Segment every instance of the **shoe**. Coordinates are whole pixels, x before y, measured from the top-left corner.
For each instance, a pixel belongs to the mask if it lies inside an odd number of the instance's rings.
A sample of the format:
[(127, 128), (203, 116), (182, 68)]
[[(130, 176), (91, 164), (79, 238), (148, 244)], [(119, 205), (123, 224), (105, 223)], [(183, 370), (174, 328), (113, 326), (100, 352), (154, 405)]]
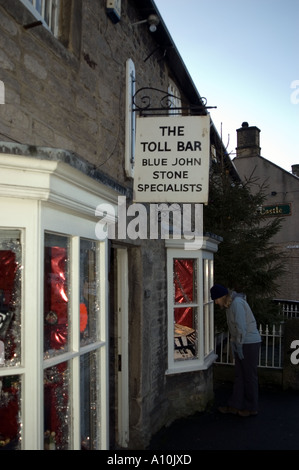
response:
[(243, 410), (239, 410), (238, 413), (239, 416), (244, 417), (254, 416), (258, 414), (258, 412), (256, 411)]
[(234, 415), (238, 414), (238, 410), (235, 408), (227, 406), (220, 406), (219, 408), (218, 406), (218, 411), (222, 413), (223, 414), (234, 414)]
[(239, 416), (244, 417), (248, 417), (250, 416), (250, 412), (246, 410), (239, 410), (238, 413)]

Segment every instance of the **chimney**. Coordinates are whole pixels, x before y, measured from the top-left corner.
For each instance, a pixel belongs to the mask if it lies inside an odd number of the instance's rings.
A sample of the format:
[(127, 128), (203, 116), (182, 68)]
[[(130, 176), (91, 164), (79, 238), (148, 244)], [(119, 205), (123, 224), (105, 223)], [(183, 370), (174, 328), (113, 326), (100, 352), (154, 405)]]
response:
[(247, 122), (243, 122), (241, 128), (237, 129), (237, 140), (236, 157), (253, 157), (260, 156), (260, 150), (261, 152), (260, 143), (260, 136), (259, 138), (260, 131), (257, 127), (253, 126), (249, 126)]
[(292, 174), (298, 177), (299, 177), (299, 164), (294, 164), (296, 165), (292, 165)]

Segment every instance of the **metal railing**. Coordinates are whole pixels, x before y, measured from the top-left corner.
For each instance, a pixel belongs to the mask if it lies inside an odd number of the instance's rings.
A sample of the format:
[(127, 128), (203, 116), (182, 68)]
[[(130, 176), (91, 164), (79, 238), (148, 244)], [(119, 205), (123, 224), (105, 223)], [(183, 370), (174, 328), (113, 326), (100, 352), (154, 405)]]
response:
[[(260, 324), (259, 331), (262, 338), (262, 342), (259, 357), (259, 367), (280, 369), (282, 367), (283, 357), (283, 324), (270, 326), (267, 325), (263, 328)], [(215, 351), (218, 356), (216, 363), (219, 364), (225, 364), (230, 365), (234, 364), (234, 359), (231, 352), (230, 343), (230, 336), (229, 332), (223, 332), (215, 335)]]
[[(281, 318), (282, 320), (278, 325), (274, 325), (270, 327), (267, 325), (263, 328), (260, 324), (259, 331), (262, 338), (262, 342), (259, 357), (259, 367), (281, 369), (283, 366), (283, 330), (284, 322), (289, 319), (298, 318), (299, 320), (299, 301), (278, 299), (274, 299), (274, 302), (279, 305)], [(215, 351), (218, 356), (216, 363), (221, 364), (234, 364), (234, 360), (231, 352), (230, 343), (230, 336), (229, 332), (223, 332), (215, 335)]]
[(274, 299), (274, 301), (279, 307), (280, 312), (281, 316), (285, 319), (295, 318), (299, 318), (299, 301), (288, 300), (278, 299)]

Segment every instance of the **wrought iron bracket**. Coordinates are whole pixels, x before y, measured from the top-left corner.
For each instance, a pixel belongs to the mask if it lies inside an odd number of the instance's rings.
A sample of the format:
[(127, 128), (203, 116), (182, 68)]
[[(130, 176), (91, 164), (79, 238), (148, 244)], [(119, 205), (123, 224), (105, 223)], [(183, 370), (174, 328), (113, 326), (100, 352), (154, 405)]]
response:
[[(176, 101), (178, 101), (178, 97), (172, 94), (153, 87), (143, 87), (138, 89), (132, 97), (132, 111), (141, 113), (139, 115), (169, 115), (186, 113), (192, 115), (205, 115), (207, 109), (216, 108), (216, 106), (207, 106), (207, 101), (205, 97), (200, 97), (201, 103), (200, 105), (191, 105), (187, 107), (180, 107), (176, 106)], [(160, 97), (157, 95), (160, 94)]]

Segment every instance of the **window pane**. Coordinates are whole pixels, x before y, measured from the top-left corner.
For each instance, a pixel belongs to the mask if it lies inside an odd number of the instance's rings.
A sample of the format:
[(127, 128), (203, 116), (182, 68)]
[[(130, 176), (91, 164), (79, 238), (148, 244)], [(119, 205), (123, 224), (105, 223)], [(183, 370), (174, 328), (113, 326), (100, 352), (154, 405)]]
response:
[[(174, 332), (174, 360), (187, 359), (191, 359), (197, 356), (197, 344), (196, 340), (195, 329), (175, 323)], [(193, 312), (196, 309), (192, 309), (192, 317), (194, 317)]]
[(189, 303), (197, 303), (197, 288), (196, 283), (197, 277), (196, 272), (197, 264), (195, 259), (174, 259), (174, 288), (175, 302), (176, 304)]
[(81, 423), (81, 450), (91, 450), (99, 448), (98, 439), (99, 441), (99, 422), (98, 411), (99, 401), (98, 392), (100, 387), (98, 370), (97, 365), (97, 352), (83, 355), (80, 359), (80, 383)]
[(57, 35), (58, 29), (58, 22), (59, 14), (58, 16), (59, 10), (59, 0), (52, 0), (52, 1), (49, 6), (47, 3), (46, 6), (48, 5), (49, 15), (49, 23), (48, 23), (52, 32), (56, 35)]
[(97, 265), (96, 260), (97, 258), (96, 243), (89, 240), (81, 240), (80, 245), (80, 333), (81, 345), (97, 340), (97, 314), (98, 310), (97, 293)]
[(50, 26), (51, 26), (51, 1), (50, 3), (49, 1), (45, 3), (44, 18), (46, 23)]
[(22, 261), (22, 254), (20, 238), (20, 231), (8, 231), (2, 230), (0, 233), (0, 365), (10, 366), (15, 365), (19, 365), (21, 361), (21, 279)]
[(210, 289), (212, 285), (213, 279), (213, 260), (209, 259), (204, 259), (203, 262), (203, 313), (204, 343), (204, 354), (207, 355), (213, 350), (214, 344), (214, 335), (213, 302), (210, 297)]
[(68, 450), (70, 447), (70, 424), (71, 420), (70, 411), (70, 375), (67, 361), (44, 370), (44, 450)]
[(196, 336), (197, 314), (198, 310), (197, 306), (189, 305), (197, 303), (197, 259), (174, 259), (173, 269), (174, 283), (174, 302), (176, 306), (174, 309), (174, 360), (189, 359), (197, 356), (197, 341)]
[(38, 14), (42, 14), (42, 1), (40, 0), (36, 0), (35, 5), (36, 10), (40, 13)]
[(60, 0), (20, 0), (30, 11), (38, 20), (43, 22), (51, 30), (53, 34), (57, 36), (58, 31), (59, 11), (60, 4)]
[(69, 304), (69, 277), (68, 273), (69, 265), (69, 241), (67, 237), (59, 236), (51, 234), (45, 234), (45, 248), (44, 271), (44, 349), (47, 357), (51, 356), (58, 352), (64, 352), (68, 350), (69, 324), (68, 316)]
[(20, 450), (21, 435), (20, 432), (21, 428), (20, 424), (21, 406), (20, 404), (21, 390), (19, 377), (14, 376), (0, 377), (0, 450)]

